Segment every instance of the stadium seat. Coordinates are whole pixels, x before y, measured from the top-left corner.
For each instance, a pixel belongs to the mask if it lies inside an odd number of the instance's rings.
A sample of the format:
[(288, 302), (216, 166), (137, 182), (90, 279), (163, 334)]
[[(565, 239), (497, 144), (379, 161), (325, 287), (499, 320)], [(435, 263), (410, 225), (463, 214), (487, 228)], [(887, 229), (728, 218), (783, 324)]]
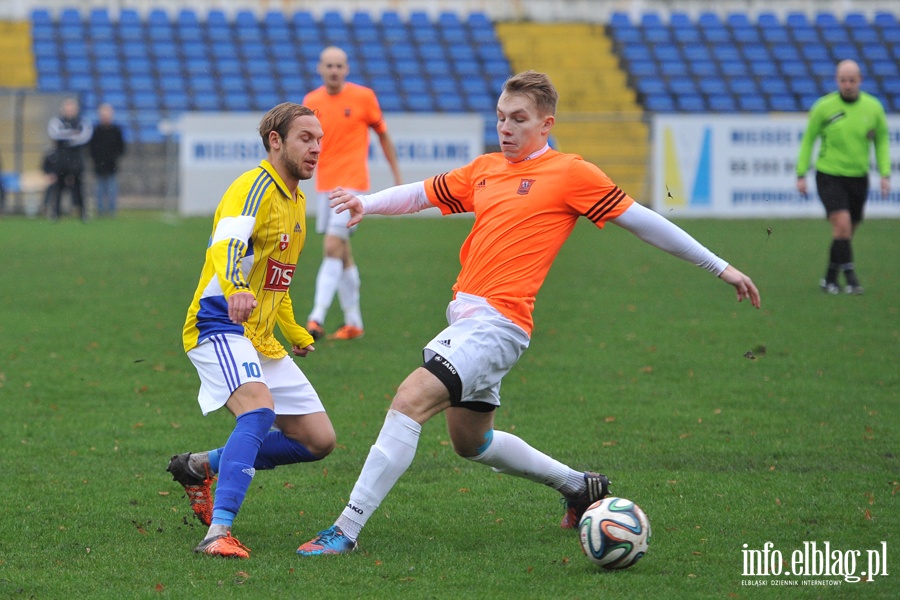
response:
[(792, 112), (798, 109), (797, 101), (791, 94), (771, 94), (769, 97), (769, 109), (776, 112)]
[(748, 96), (738, 96), (738, 110), (746, 112), (766, 112), (768, 109), (767, 101), (762, 95), (752, 95)]
[(403, 111), (403, 105), (401, 97), (395, 93), (380, 93), (378, 97), (380, 106), (383, 112), (399, 112)]
[(675, 104), (671, 96), (667, 95), (663, 96), (651, 96), (645, 99), (644, 104), (646, 110), (650, 112), (675, 112), (676, 108)]
[(676, 100), (675, 103), (678, 110), (685, 112), (704, 112), (707, 108), (704, 98), (699, 94), (681, 94), (676, 96)]
[(438, 95), (436, 99), (436, 107), (443, 112), (463, 112), (466, 108), (463, 99), (457, 94), (445, 94), (443, 95)]
[(660, 95), (668, 93), (666, 82), (660, 77), (642, 77), (637, 80), (636, 85), (636, 90), (645, 96), (649, 96)]
[(715, 112), (733, 112), (737, 110), (737, 105), (734, 98), (729, 94), (713, 94), (708, 96), (707, 100), (708, 100), (709, 109)]
[(736, 77), (728, 81), (728, 89), (739, 98), (746, 96), (755, 95), (759, 95), (759, 89), (754, 79), (746, 77)]
[(688, 70), (691, 75), (698, 78), (714, 77), (719, 75), (719, 70), (717, 64), (711, 60), (701, 60), (697, 61), (688, 61)]
[(715, 95), (729, 95), (729, 89), (726, 81), (722, 79), (714, 77), (708, 77), (699, 80), (698, 86), (697, 86), (700, 92), (708, 96)]
[(678, 96), (697, 95), (698, 92), (697, 87), (693, 79), (687, 78), (677, 78), (669, 80), (668, 85), (669, 89), (674, 95)]
[(429, 93), (419, 94), (414, 93), (406, 95), (406, 105), (408, 109), (413, 112), (431, 112), (435, 110), (435, 105), (432, 97)]

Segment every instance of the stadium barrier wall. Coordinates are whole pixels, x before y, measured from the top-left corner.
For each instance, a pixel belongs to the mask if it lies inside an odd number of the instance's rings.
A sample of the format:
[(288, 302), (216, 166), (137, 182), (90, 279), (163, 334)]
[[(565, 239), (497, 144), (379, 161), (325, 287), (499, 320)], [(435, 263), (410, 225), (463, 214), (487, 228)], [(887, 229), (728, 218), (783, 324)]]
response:
[[(805, 113), (760, 115), (692, 115), (658, 114), (652, 120), (653, 209), (668, 217), (712, 217), (721, 218), (822, 217), (824, 213), (816, 192), (814, 168), (807, 175), (809, 193), (805, 198), (796, 191), (796, 160), (807, 119)], [(874, 151), (871, 155), (870, 188), (866, 209), (866, 217), (900, 217), (900, 115), (888, 115), (891, 160), (891, 193), (886, 197), (881, 196), (879, 180), (874, 165)]]
[[(212, 215), (227, 186), (240, 174), (258, 165), (266, 154), (257, 130), (262, 113), (185, 113), (173, 126), (179, 133), (179, 190), (177, 212), (183, 216)], [(415, 182), (466, 164), (484, 152), (484, 120), (477, 114), (414, 113), (390, 113), (384, 116), (397, 152), (403, 182)], [(389, 167), (384, 157), (376, 134), (370, 133), (370, 170), (371, 190), (376, 191), (395, 185)], [(307, 210), (311, 215), (315, 208), (315, 180), (301, 182), (301, 188), (308, 199)]]

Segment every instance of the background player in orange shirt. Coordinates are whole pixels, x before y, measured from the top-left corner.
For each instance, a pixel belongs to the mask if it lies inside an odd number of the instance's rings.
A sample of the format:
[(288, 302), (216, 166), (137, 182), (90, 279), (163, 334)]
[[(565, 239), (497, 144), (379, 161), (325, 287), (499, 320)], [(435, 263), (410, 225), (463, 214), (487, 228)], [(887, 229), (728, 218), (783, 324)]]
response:
[(424, 181), (395, 187), (361, 198), (339, 189), (332, 194), (334, 207), (352, 214), (351, 227), (367, 213), (402, 214), (436, 206), (445, 214), (474, 211), (477, 219), (459, 254), (462, 267), (454, 287), (455, 295), (447, 310), (449, 325), (424, 348), (424, 364), (407, 377), (396, 392), (384, 424), (337, 523), (297, 549), (302, 556), (352, 552), (362, 527), (413, 460), (423, 423), (444, 410), (454, 450), (464, 458), (492, 467), (494, 471), (528, 479), (559, 490), (568, 506), (560, 527), (573, 529), (588, 506), (609, 493), (608, 477), (594, 472), (578, 472), (534, 448), (510, 433), (494, 430), (494, 411), (499, 404), (500, 382), (529, 345), (534, 299), (558, 251), (581, 215), (602, 228), (607, 220), (628, 230), (646, 242), (710, 271), (736, 289), (738, 302), (747, 299), (758, 309), (761, 299), (752, 281), (663, 217), (633, 201), (598, 168), (579, 157), (551, 150), (546, 142), (555, 120), (557, 92), (545, 74), (529, 71), (509, 78), (497, 103), (498, 129), (501, 153), (479, 156), (471, 164)]
[(317, 274), (313, 309), (308, 318), (307, 328), (317, 340), (323, 335), (326, 315), (337, 292), (344, 317), (344, 324), (329, 338), (338, 339), (353, 339), (364, 334), (360, 305), (360, 275), (353, 257), (349, 236), (354, 229), (347, 226), (349, 216), (336, 214), (329, 205), (329, 193), (337, 187), (360, 192), (369, 190), (368, 156), (370, 127), (377, 133), (383, 151), (393, 173), (396, 185), (402, 183), (396, 152), (375, 94), (371, 89), (346, 81), (349, 71), (347, 55), (342, 49), (331, 46), (321, 51), (318, 71), (325, 84), (306, 95), (302, 104), (315, 110), (325, 132), (319, 166), (316, 176), (316, 188), (318, 193), (317, 232), (324, 234), (323, 260)]

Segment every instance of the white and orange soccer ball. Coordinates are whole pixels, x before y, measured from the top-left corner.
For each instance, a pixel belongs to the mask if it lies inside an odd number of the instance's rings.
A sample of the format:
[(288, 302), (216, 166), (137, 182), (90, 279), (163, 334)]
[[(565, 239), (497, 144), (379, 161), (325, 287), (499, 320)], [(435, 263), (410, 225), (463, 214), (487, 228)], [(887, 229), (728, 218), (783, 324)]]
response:
[(606, 569), (623, 569), (631, 566), (643, 557), (648, 548), (651, 532), (649, 520), (641, 508), (630, 500), (614, 497), (608, 497), (591, 505), (584, 513), (579, 524), (580, 541), (583, 552), (594, 563)]

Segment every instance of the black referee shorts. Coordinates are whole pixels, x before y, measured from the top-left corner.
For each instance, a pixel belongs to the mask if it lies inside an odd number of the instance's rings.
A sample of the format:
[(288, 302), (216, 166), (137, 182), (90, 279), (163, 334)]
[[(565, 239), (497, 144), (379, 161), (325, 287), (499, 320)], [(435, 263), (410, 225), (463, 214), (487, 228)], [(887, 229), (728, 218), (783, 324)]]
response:
[(869, 185), (869, 179), (868, 175), (861, 177), (851, 177), (831, 175), (816, 171), (816, 184), (819, 197), (826, 210), (826, 214), (830, 216), (834, 211), (845, 210), (849, 211), (852, 224), (856, 224), (862, 221), (864, 208), (868, 193)]

